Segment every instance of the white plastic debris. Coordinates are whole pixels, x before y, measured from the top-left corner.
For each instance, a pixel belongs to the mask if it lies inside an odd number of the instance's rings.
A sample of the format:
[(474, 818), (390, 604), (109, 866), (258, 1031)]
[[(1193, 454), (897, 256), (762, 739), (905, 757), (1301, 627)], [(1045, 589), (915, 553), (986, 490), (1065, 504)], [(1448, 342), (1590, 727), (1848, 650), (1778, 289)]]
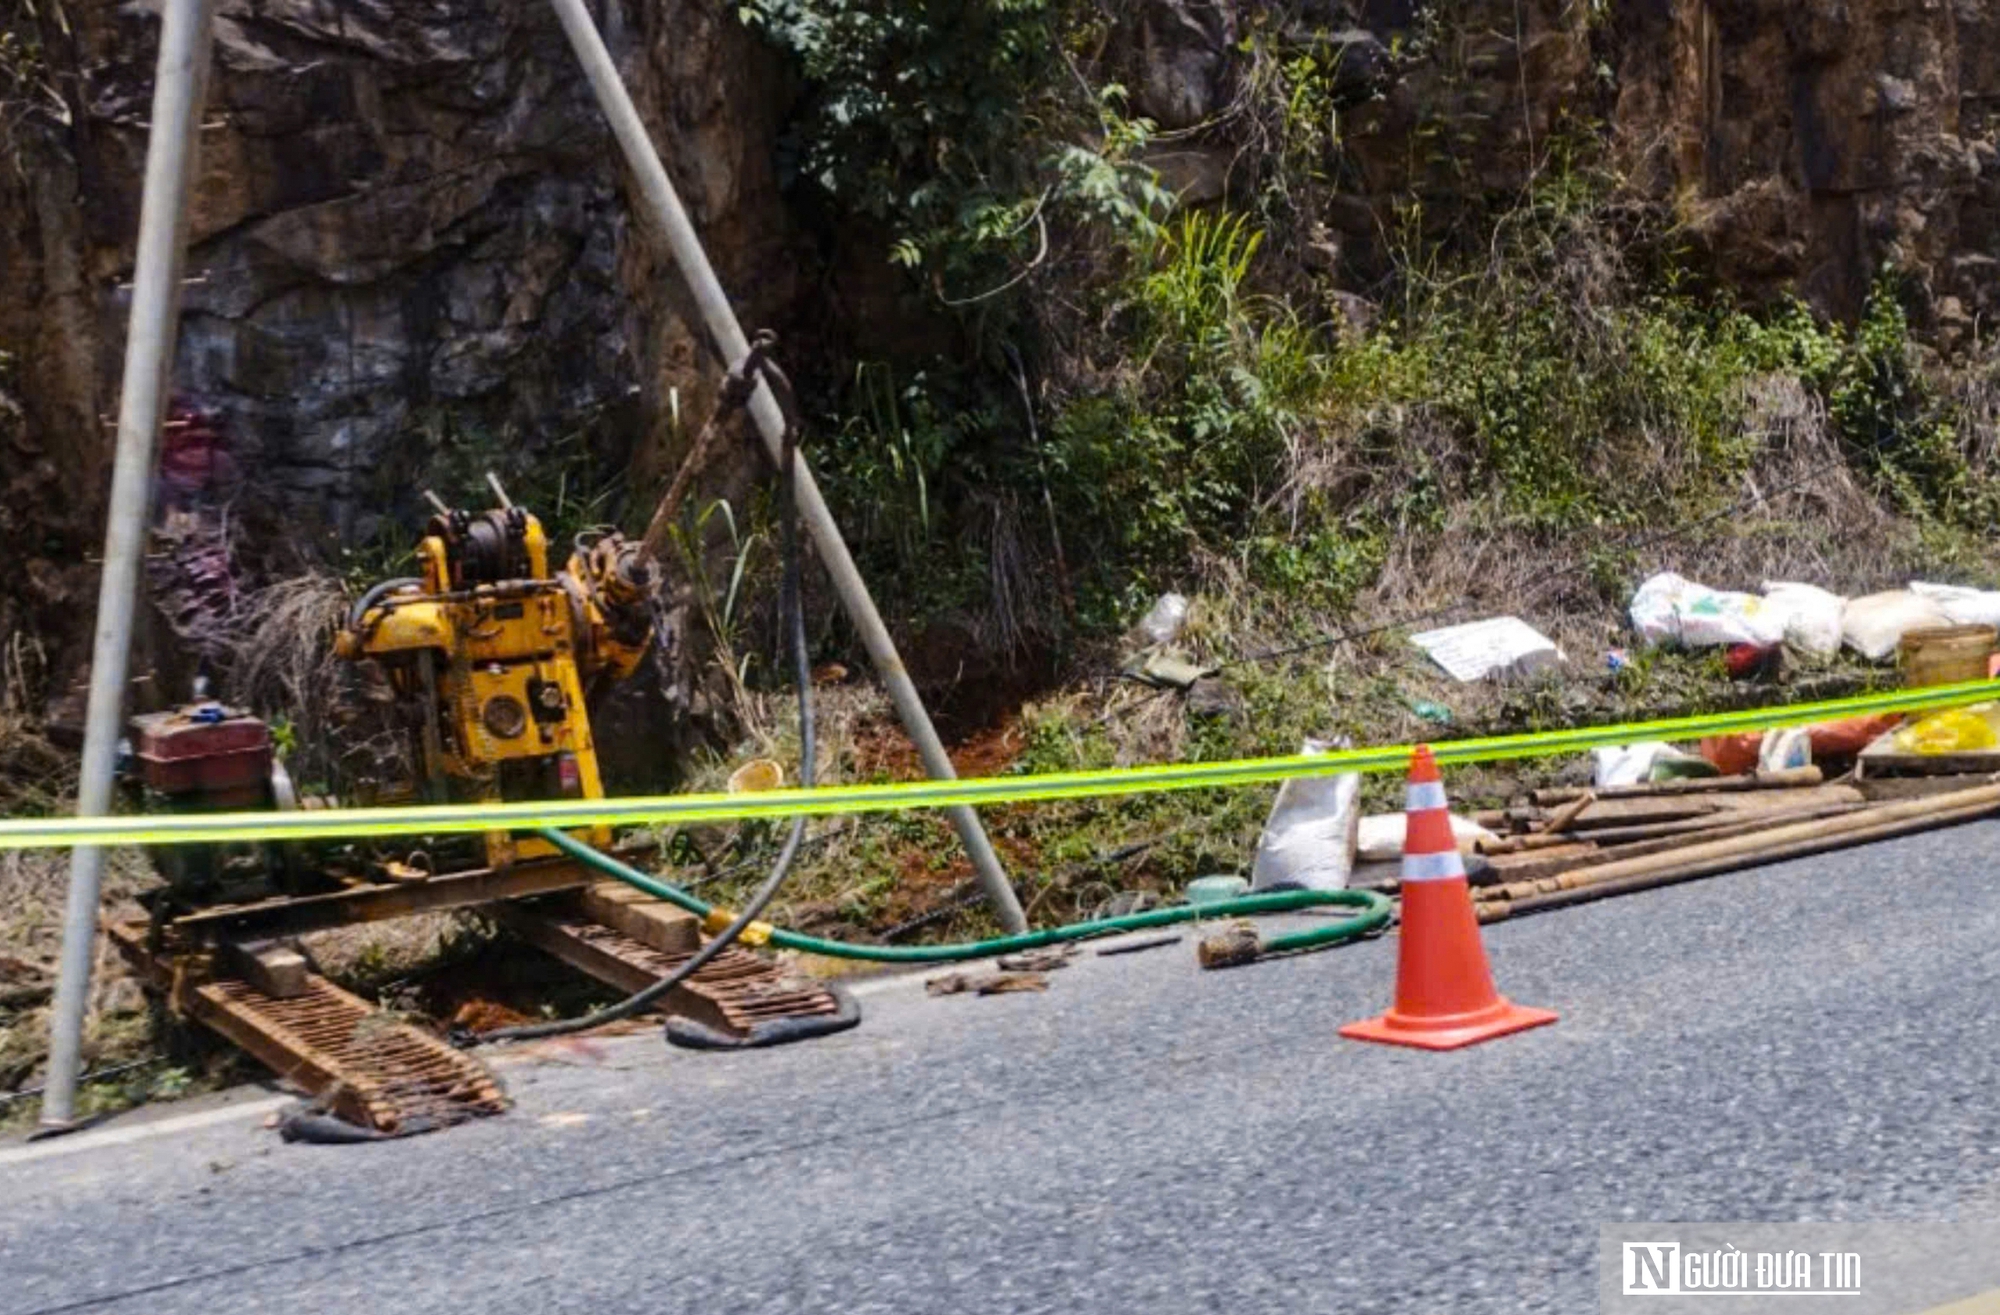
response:
[(1953, 624), (2000, 626), (2000, 592), (1979, 590), (1965, 587), (1912, 581), (1908, 591), (1934, 602)]
[(1672, 747), (1664, 742), (1646, 742), (1637, 744), (1599, 748), (1592, 751), (1594, 766), (1593, 784), (1598, 788), (1631, 785), (1648, 780), (1654, 762), (1659, 753)]
[(1139, 627), (1149, 641), (1156, 644), (1170, 643), (1178, 636), (1185, 623), (1190, 607), (1189, 599), (1177, 593), (1168, 593), (1159, 597), (1141, 621)]
[(1818, 586), (1793, 582), (1766, 582), (1763, 586), (1766, 603), (1781, 618), (1785, 643), (1796, 649), (1815, 656), (1829, 657), (1837, 653), (1842, 641), (1842, 615), (1846, 600)]
[[(1402, 813), (1371, 814), (1361, 818), (1357, 828), (1357, 858), (1363, 862), (1379, 862), (1392, 861), (1401, 857), (1406, 833), (1406, 815)], [(1450, 822), (1455, 842), (1462, 853), (1472, 853), (1480, 840), (1492, 840), (1497, 838), (1492, 832), (1467, 818), (1451, 815)]]
[(1460, 683), (1473, 683), (1492, 676), (1529, 674), (1564, 661), (1564, 655), (1554, 642), (1515, 616), (1503, 616), (1411, 635), (1411, 640)]
[(1785, 638), (1785, 617), (1757, 595), (1711, 589), (1668, 571), (1643, 581), (1630, 603), (1629, 613), (1634, 628), (1648, 642), (1655, 645), (1676, 644), (1691, 648), (1749, 643), (1761, 646), (1779, 643)]
[(1788, 728), (1764, 734), (1759, 748), (1758, 771), (1774, 771), (1806, 767), (1812, 765), (1812, 752), (1810, 726)]
[(1592, 750), (1594, 766), (1593, 785), (1598, 788), (1630, 785), (1642, 782), (1718, 774), (1716, 768), (1703, 757), (1687, 752), (1665, 742), (1655, 741)]
[(1897, 590), (1850, 600), (1843, 609), (1842, 628), (1844, 642), (1867, 658), (1879, 661), (1894, 655), (1903, 636), (1911, 630), (1951, 625), (1953, 621), (1936, 600), (1912, 591)]
[[(1294, 889), (1337, 890), (1347, 886), (1354, 864), (1361, 778), (1358, 772), (1324, 777), (1287, 779), (1281, 785), (1259, 841), (1252, 872), (1251, 889), (1261, 891)], [(1308, 739), (1301, 750), (1306, 754), (1321, 754), (1341, 746)]]

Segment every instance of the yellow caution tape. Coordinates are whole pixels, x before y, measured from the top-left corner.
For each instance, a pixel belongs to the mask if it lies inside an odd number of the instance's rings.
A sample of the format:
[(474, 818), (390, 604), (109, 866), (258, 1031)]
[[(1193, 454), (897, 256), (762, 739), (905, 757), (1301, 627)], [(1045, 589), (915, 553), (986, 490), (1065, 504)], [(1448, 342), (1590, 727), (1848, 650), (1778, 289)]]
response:
[[(641, 824), (704, 824), (764, 817), (827, 816), (965, 805), (984, 806), (1250, 785), (1353, 772), (1403, 771), (1413, 745), (1391, 745), (1306, 755), (974, 779), (604, 799), (307, 811), (0, 819), (0, 849), (349, 838)], [(1987, 680), (1811, 703), (1634, 723), (1449, 741), (1432, 745), (1443, 765), (1492, 762), (1561, 755), (1638, 742), (1688, 739), (1837, 720), (1880, 713), (1925, 711), (2000, 698), (2000, 680)]]

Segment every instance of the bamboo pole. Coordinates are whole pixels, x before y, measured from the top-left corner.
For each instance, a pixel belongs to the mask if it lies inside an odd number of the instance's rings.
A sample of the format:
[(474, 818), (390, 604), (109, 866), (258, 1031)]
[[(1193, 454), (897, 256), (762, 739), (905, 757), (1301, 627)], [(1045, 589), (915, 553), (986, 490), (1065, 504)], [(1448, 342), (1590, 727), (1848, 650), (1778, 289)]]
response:
[(1579, 787), (1551, 787), (1532, 791), (1529, 796), (1536, 805), (1565, 804), (1592, 792), (1599, 798), (1629, 798), (1771, 789), (1801, 788), (1822, 784), (1825, 776), (1816, 765), (1797, 768), (1763, 770), (1743, 774), (1703, 778), (1690, 778), (1591, 788)]
[(2000, 810), (2000, 784), (1919, 800), (1858, 810), (1838, 817), (1809, 820), (1663, 853), (1574, 869), (1560, 876), (1487, 888), (1477, 913), (1481, 922), (1501, 921), (1509, 917), (1688, 880), (1736, 869), (1844, 848), (1978, 819)]

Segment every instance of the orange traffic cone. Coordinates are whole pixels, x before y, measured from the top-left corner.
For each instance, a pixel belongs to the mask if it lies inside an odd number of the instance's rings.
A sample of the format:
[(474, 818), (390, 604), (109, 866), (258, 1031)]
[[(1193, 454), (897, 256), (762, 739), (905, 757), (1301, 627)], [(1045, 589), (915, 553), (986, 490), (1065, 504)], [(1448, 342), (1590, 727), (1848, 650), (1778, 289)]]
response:
[(1438, 1050), (1453, 1049), (1558, 1020), (1554, 1012), (1516, 1006), (1497, 993), (1482, 945), (1462, 861), (1450, 825), (1446, 795), (1429, 746), (1418, 746), (1413, 753), (1406, 803), (1406, 830), (1401, 879), (1402, 912), (1394, 1006), (1383, 1015), (1338, 1029), (1344, 1037)]

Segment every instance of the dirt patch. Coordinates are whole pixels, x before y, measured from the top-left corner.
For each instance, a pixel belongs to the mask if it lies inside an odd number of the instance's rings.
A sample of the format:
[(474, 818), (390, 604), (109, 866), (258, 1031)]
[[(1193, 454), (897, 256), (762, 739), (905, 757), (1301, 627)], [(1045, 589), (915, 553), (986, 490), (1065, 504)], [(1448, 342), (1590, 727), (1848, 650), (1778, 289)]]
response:
[(455, 1026), (475, 1032), (581, 1014), (618, 998), (618, 992), (588, 978), (512, 936), (468, 919), (454, 939), (445, 942), (441, 953), (404, 978), (381, 989), (378, 997), (384, 1006), (424, 1020), (441, 1033)]
[(530, 1016), (498, 1002), (477, 998), (469, 998), (450, 1015), (451, 1026), (475, 1033), (480, 1033), (530, 1022)]
[[(872, 720), (856, 728), (853, 737), (853, 768), (859, 779), (920, 780), (926, 775), (916, 750), (899, 723), (892, 720)], [(968, 778), (1001, 775), (1020, 757), (1023, 743), (1017, 708), (1009, 711), (998, 724), (988, 726), (947, 747), (947, 753), (958, 776)]]

